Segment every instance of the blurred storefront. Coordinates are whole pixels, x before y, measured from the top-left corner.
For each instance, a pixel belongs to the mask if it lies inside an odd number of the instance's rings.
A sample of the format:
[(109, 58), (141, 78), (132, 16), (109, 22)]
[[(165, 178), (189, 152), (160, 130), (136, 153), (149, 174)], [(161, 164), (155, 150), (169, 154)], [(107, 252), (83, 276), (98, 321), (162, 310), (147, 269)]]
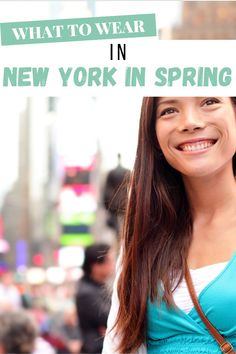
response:
[(172, 28), (172, 32), (171, 39), (216, 39), (218, 40), (223, 39), (235, 39), (236, 31), (235, 23), (236, 19), (236, 5), (235, 1), (184, 1), (182, 5), (182, 19), (181, 24)]

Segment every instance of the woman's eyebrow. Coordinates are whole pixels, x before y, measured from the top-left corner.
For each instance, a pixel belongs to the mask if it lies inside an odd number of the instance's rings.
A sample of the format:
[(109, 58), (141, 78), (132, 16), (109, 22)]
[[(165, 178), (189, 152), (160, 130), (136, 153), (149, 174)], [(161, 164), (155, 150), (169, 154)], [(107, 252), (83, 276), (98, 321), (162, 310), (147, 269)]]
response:
[(170, 99), (168, 100), (164, 100), (158, 103), (157, 102), (157, 107), (158, 107), (163, 104), (173, 104), (177, 102), (179, 102), (175, 99)]

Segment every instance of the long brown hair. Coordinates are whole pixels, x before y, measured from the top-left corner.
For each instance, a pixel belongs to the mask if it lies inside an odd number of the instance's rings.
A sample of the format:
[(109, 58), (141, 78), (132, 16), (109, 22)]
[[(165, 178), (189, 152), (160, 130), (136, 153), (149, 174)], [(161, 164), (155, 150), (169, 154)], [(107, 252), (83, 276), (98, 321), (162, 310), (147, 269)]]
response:
[[(155, 132), (157, 97), (145, 97), (142, 104), (137, 151), (135, 163), (130, 184), (129, 198), (124, 225), (122, 249), (123, 249), (122, 268), (118, 283), (118, 295), (120, 303), (115, 327), (116, 333), (122, 335), (118, 349), (119, 353), (131, 353), (136, 351), (141, 344), (145, 342), (146, 336), (146, 308), (147, 298), (150, 297), (151, 301), (160, 300), (161, 296), (158, 292), (158, 284), (161, 280), (164, 287), (163, 298), (169, 306), (174, 305), (172, 294), (173, 286), (177, 287), (183, 277), (185, 260), (191, 240), (192, 230), (192, 217), (181, 174), (168, 164), (160, 148)], [(233, 170), (235, 175), (236, 167), (236, 156), (233, 155)]]

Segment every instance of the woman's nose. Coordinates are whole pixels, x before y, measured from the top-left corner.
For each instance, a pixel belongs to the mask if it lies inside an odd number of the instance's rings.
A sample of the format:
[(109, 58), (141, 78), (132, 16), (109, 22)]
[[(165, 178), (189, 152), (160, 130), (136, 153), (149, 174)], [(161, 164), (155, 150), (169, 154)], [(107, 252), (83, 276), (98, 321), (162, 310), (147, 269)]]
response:
[(189, 110), (186, 112), (182, 112), (179, 122), (178, 130), (181, 131), (193, 131), (197, 129), (201, 129), (205, 127), (205, 123), (203, 118), (200, 113), (193, 110)]

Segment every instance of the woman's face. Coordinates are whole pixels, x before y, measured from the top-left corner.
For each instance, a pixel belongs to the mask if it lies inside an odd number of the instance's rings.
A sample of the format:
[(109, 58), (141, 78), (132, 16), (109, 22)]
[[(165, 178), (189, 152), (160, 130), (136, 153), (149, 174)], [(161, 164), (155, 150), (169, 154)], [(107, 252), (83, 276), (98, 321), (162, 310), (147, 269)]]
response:
[(231, 161), (236, 149), (236, 111), (233, 101), (228, 97), (163, 97), (158, 99), (156, 117), (156, 132), (160, 147), (168, 163), (182, 174), (187, 176), (198, 177), (213, 173), (222, 168)]

